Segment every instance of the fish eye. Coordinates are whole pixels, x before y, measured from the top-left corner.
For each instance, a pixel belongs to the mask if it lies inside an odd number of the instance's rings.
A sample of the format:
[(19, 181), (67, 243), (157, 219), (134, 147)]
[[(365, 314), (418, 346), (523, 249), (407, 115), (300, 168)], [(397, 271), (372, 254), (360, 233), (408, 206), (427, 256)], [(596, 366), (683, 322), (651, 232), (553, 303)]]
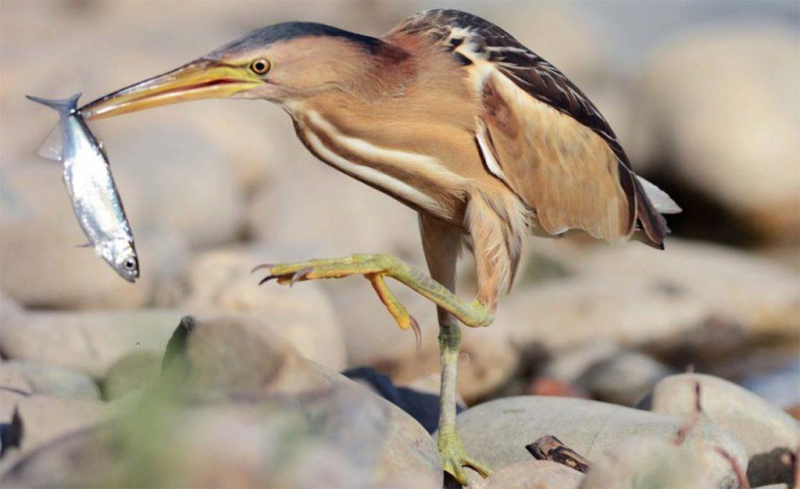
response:
[(269, 61), (265, 59), (259, 59), (254, 61), (250, 65), (250, 69), (255, 73), (259, 75), (263, 75), (267, 73), (270, 69), (271, 65)]
[(123, 264), (123, 266), (126, 270), (131, 271), (135, 270), (136, 265), (136, 261), (132, 258), (128, 258)]

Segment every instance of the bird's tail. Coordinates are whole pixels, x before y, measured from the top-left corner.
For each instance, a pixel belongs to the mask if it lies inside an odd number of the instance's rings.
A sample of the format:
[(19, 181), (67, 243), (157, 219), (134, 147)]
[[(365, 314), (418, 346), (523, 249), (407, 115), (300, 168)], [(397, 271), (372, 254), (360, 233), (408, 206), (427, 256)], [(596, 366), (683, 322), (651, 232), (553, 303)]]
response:
[(647, 239), (642, 241), (657, 248), (663, 249), (663, 240), (670, 231), (662, 214), (674, 214), (682, 212), (680, 207), (665, 192), (643, 178), (636, 176), (634, 180), (637, 208), (637, 216), (641, 227)]

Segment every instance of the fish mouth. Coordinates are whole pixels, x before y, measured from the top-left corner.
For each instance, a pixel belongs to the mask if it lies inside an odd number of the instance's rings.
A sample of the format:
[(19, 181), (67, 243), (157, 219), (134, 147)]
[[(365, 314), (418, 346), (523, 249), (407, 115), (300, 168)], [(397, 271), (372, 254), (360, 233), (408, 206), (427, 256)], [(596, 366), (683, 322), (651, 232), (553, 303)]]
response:
[(186, 101), (217, 98), (227, 98), (262, 85), (264, 81), (248, 70), (246, 66), (231, 65), (215, 60), (200, 58), (167, 73), (150, 78), (116, 91), (87, 104), (78, 110), (85, 119), (97, 119)]

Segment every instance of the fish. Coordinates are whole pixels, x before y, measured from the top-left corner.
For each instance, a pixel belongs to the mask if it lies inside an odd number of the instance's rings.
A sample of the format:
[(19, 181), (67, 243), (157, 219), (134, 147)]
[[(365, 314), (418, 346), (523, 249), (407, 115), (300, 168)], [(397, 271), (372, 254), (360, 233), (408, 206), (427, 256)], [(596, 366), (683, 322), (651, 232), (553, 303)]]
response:
[(63, 177), (76, 217), (89, 242), (85, 247), (92, 247), (122, 278), (131, 283), (140, 277), (139, 262), (131, 229), (103, 146), (94, 136), (78, 110), (77, 104), (80, 93), (67, 99), (51, 100), (26, 95), (28, 99), (56, 110), (60, 116), (59, 124), (40, 150), (40, 155), (63, 162)]

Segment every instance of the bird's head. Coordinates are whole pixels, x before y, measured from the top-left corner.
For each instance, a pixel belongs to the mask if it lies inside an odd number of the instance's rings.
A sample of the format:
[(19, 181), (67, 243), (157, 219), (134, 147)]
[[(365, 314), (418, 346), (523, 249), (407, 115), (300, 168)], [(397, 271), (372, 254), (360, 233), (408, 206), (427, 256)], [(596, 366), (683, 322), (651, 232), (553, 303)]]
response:
[(80, 109), (85, 118), (100, 118), (185, 101), (214, 98), (266, 99), (281, 104), (299, 101), (329, 90), (353, 91), (366, 83), (375, 82), (366, 74), (378, 72), (376, 62), (404, 56), (379, 39), (352, 33), (321, 24), (293, 22), (275, 25), (259, 29), (204, 56), (167, 73), (137, 83), (100, 98)]

